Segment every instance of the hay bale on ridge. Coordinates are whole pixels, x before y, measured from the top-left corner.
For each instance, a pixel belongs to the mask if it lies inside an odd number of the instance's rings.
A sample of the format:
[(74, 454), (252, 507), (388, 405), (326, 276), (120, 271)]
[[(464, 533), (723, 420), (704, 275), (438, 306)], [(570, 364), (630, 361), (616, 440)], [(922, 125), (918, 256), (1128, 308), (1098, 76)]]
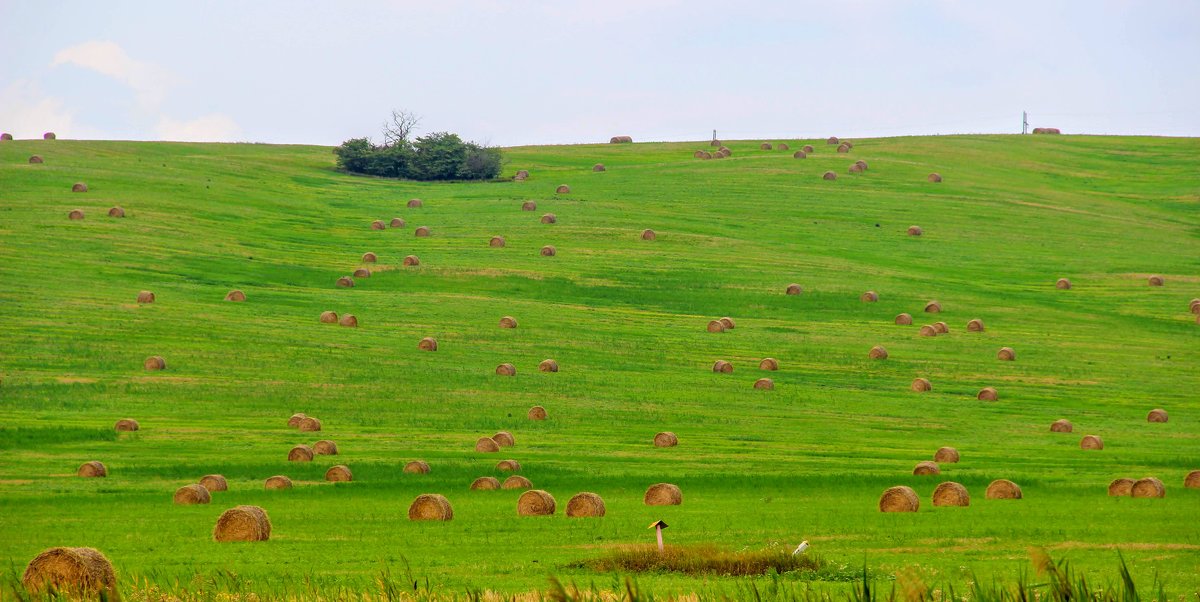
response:
[(366, 268), (358, 268), (352, 273), (352, 277), (357, 278), (370, 278), (371, 274), (370, 270)]
[(735, 324), (731, 317), (723, 317), (719, 319), (719, 320), (725, 328), (726, 330), (730, 330), (735, 329)]
[(308, 416), (304, 413), (294, 413), (289, 419), (287, 424), (291, 428), (297, 428), (302, 420)]
[(804, 159), (808, 156), (806, 152), (802, 150), (797, 151), (793, 153), (793, 158), (798, 159)]
[(948, 325), (944, 322), (940, 321), (934, 323), (931, 325), (938, 334), (946, 334), (949, 332)]
[(719, 320), (712, 320), (708, 322), (706, 329), (709, 333), (723, 333), (726, 329), (723, 323)]
[(536, 211), (537, 207), (536, 201), (528, 200), (523, 202), (521, 207), (522, 211)]
[(419, 208), (423, 207), (423, 202), (419, 199), (412, 199), (407, 202), (407, 208)]
[(814, 152), (814, 147), (811, 145), (804, 145), (801, 150), (806, 154), (810, 154)]
[(593, 166), (592, 171), (595, 172), (602, 172), (606, 171), (606, 169), (604, 165), (600, 163), (598, 163)]
[(429, 351), (437, 351), (438, 347), (438, 344), (435, 338), (431, 337), (424, 337), (419, 341), (418, 346), (418, 350)]

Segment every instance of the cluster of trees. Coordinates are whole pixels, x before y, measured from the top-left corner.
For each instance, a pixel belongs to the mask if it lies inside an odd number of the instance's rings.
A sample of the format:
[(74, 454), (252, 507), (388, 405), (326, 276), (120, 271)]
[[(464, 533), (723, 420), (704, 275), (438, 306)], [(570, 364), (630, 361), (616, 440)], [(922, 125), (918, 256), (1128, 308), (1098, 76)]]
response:
[(374, 144), (367, 138), (357, 138), (346, 141), (334, 150), (339, 168), (353, 173), (418, 180), (471, 180), (492, 179), (499, 175), (502, 165), (500, 149), (463, 141), (458, 135), (447, 132), (435, 132), (412, 139), (412, 133), (420, 119), (411, 113), (393, 110), (392, 120), (384, 125), (384, 143), (379, 145)]

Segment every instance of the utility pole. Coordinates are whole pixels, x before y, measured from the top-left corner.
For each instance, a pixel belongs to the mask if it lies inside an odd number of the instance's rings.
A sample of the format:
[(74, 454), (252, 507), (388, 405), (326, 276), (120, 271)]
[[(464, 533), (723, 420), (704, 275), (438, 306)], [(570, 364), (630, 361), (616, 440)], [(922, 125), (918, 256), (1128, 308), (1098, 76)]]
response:
[(712, 139), (713, 141), (717, 140), (717, 134), (715, 128), (713, 131)]
[(1022, 133), (1023, 135), (1028, 133), (1028, 125), (1027, 112), (1023, 110), (1022, 117)]

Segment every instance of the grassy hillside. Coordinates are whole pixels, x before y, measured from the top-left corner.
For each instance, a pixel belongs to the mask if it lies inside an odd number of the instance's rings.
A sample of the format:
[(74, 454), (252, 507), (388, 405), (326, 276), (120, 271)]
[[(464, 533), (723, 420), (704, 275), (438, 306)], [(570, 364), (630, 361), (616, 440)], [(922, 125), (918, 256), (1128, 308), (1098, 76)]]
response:
[[(17, 572), (44, 547), (91, 545), (109, 554), (122, 578), (144, 577), (166, 588), (374, 587), (383, 566), (441, 587), (522, 591), (545, 587), (548, 576), (607, 585), (612, 578), (576, 566), (616, 544), (653, 542), (647, 523), (664, 518), (669, 542), (752, 549), (795, 546), (802, 538), (834, 566), (869, 567), (882, 577), (910, 569), (932, 582), (960, 582), (1027, 569), (1029, 546), (1042, 546), (1091, 575), (1111, 575), (1121, 550), (1141, 581), (1158, 574), (1175, 594), (1200, 590), (1200, 490), (1183, 488), (1184, 474), (1200, 466), (1200, 328), (1187, 305), (1200, 291), (1200, 140), (1114, 137), (954, 136), (862, 140), (846, 155), (819, 141), (808, 160), (738, 141), (727, 160), (696, 161), (688, 143), (513, 148), (505, 174), (528, 168), (528, 182), (426, 185), (337, 174), (328, 147), (47, 141), (0, 142), (0, 560)], [(473, 492), (467, 486), (505, 457), (519, 460), (526, 476), (558, 498), (559, 515), (518, 519), (515, 491)], [(210, 536), (218, 514), (236, 504), (261, 504), (274, 522), (267, 544), (218, 544)], [(231, 484), (207, 506), (175, 507), (172, 492), (208, 473), (223, 473)], [(408, 502), (427, 491), (447, 495), (455, 520), (436, 524), (407, 521)], [(1166, 483), (1165, 499), (1108, 498), (1112, 478), (1150, 476)], [(878, 513), (879, 493), (903, 483), (922, 497), (916, 514)], [(561, 513), (571, 495), (598, 492), (608, 507), (604, 519), (569, 519)], [(963, 483), (973, 496), (968, 508), (934, 508), (929, 495), (945, 479)], [(938, 477), (915, 477), (912, 467), (948, 444), (963, 455)], [(683, 488), (683, 506), (644, 507), (644, 488), (662, 480)], [(336, 440), (342, 455), (289, 464), (291, 445)], [(660, 573), (640, 577), (645, 587), (686, 591), (714, 581)], [(497, 454), (475, 453), (474, 441), (502, 429), (512, 431), (518, 444)], [(1014, 480), (1025, 492), (1021, 501), (985, 500), (984, 488), (997, 477)], [(380, 261), (352, 290), (334, 286), (369, 251)], [(294, 411), (321, 418), (322, 433), (300, 433), (285, 424)], [(88, 459), (106, 463), (107, 479), (77, 479), (74, 469)], [(321, 476), (335, 462), (351, 466), (355, 482), (330, 485)], [(324, 310), (357, 315), (357, 330), (318, 322)], [(262, 480), (280, 473), (297, 482), (290, 492), (264, 492)], [(678, 448), (654, 448), (650, 440), (661, 430), (679, 434)], [(733, 331), (709, 334), (705, 323), (726, 315), (737, 321)], [(116, 435), (112, 423), (127, 416), (141, 422), (139, 433)], [(433, 466), (428, 475), (402, 474), (402, 465), (417, 458)], [(920, 338), (918, 327), (941, 319), (948, 335)], [(372, 220), (406, 219), (405, 229), (370, 230)], [(1103, 436), (1103, 451), (1079, 450), (1084, 434)], [(143, 359), (163, 355), (167, 371), (144, 372)], [(1074, 434), (1048, 432), (1059, 417), (1074, 422)], [(1150, 409), (1166, 408), (1170, 423), (1147, 424)], [(544, 423), (524, 417), (536, 403), (550, 412)], [(975, 400), (984, 385), (998, 389), (998, 402)], [(425, 335), (438, 338), (436, 354), (416, 349)], [(928, 394), (908, 388), (918, 375), (933, 382)], [(763, 357), (779, 358), (779, 372), (757, 370)], [(718, 358), (734, 363), (732, 375), (710, 371)], [(235, 287), (247, 293), (245, 304), (221, 300)], [(492, 373), (502, 361), (516, 365), (515, 378)], [(1002, 345), (1016, 349), (1015, 363), (995, 359)], [(846, 173), (856, 158), (871, 164), (864, 175)], [(544, 358), (558, 360), (559, 373), (537, 372)], [(763, 375), (775, 380), (773, 392), (751, 388)], [(139, 290), (153, 290), (157, 303), (137, 305)], [(867, 358), (873, 345), (887, 347), (887, 361)], [(912, 327), (892, 323), (900, 311), (914, 315)], [(520, 321), (517, 330), (497, 327), (505, 314)], [(114, 204), (126, 209), (124, 220), (104, 217)], [(965, 331), (973, 317), (987, 324), (983, 333)], [(874, 305), (858, 301), (868, 288), (880, 294)], [(488, 247), (492, 235), (506, 236), (506, 248)], [(921, 313), (936, 298), (942, 314)], [(783, 294), (794, 281), (804, 294)]]

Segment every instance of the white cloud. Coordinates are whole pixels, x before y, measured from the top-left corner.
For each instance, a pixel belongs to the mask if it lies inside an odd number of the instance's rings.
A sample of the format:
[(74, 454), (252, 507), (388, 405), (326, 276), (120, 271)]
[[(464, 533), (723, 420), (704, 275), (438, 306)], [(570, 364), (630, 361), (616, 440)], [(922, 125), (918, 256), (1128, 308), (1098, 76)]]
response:
[(217, 113), (203, 116), (192, 120), (182, 121), (176, 120), (166, 116), (161, 117), (156, 128), (157, 135), (163, 140), (197, 142), (222, 142), (235, 141), (240, 134), (240, 128), (233, 119), (226, 115)]
[(66, 108), (62, 100), (46, 95), (36, 83), (28, 80), (17, 80), (0, 90), (0, 128), (18, 138), (40, 138), (43, 133), (49, 131), (78, 137), (79, 133), (74, 124), (74, 113)]
[(139, 105), (147, 109), (157, 108), (162, 103), (170, 89), (180, 83), (180, 79), (169, 71), (155, 64), (133, 59), (116, 43), (109, 41), (90, 41), (60, 50), (53, 59), (52, 66), (68, 64), (95, 71), (124, 83), (134, 90)]

